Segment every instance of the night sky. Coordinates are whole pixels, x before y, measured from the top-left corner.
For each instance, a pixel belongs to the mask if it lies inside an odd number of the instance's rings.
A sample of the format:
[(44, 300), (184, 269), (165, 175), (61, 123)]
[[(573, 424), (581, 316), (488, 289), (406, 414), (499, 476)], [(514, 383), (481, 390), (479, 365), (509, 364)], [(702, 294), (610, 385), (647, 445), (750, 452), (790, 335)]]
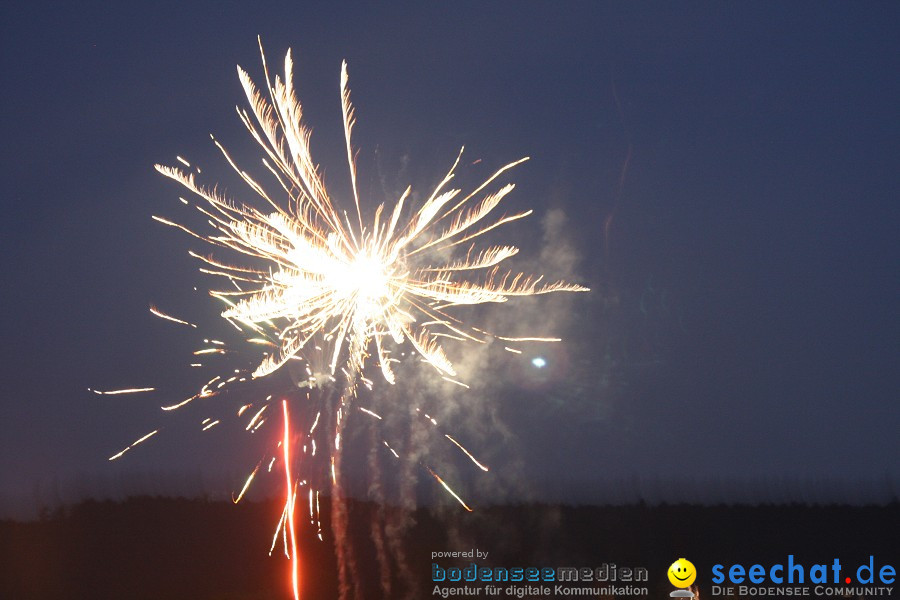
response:
[[(252, 3), (160, 6), (6, 4), (2, 10), (2, 203), (2, 417), (0, 421), (0, 514), (19, 513), (36, 503), (137, 490), (216, 491), (254, 466), (238, 422), (200, 434), (199, 419), (225, 410), (212, 404), (175, 416), (158, 410), (206, 380), (187, 366), (202, 334), (158, 320), (147, 312), (150, 304), (201, 323), (210, 337), (229, 334), (188, 251), (209, 249), (150, 218), (155, 214), (181, 220), (180, 190), (152, 169), (180, 155), (201, 166), (206, 183), (220, 182), (239, 199), (252, 201), (209, 141), (212, 132), (247, 169), (262, 174), (258, 154), (233, 110), (245, 103), (234, 65), (261, 79), (257, 35), (261, 35), (272, 71), (278, 72), (287, 47), (294, 48), (296, 87), (313, 130), (312, 151), (336, 197), (348, 197), (338, 88), (341, 59), (349, 62), (363, 200), (393, 202), (407, 184), (422, 193), (436, 183), (465, 144), (461, 181), (475, 185), (499, 166), (525, 155), (533, 157), (508, 177), (517, 184), (505, 210), (535, 209), (535, 215), (490, 239), (519, 243), (526, 268), (549, 262), (594, 291), (582, 297), (523, 304), (523, 319), (565, 336), (563, 344), (496, 359), (490, 384), (435, 392), (425, 403), (453, 394), (447, 424), (500, 474), (457, 476), (471, 500), (490, 502), (493, 490), (567, 500), (629, 499), (637, 492), (659, 501), (717, 481), (737, 500), (781, 495), (780, 499), (878, 501), (900, 482), (900, 336), (897, 233), (900, 229), (900, 7), (894, 3), (451, 3), (356, 7), (344, 4), (257, 8)], [(107, 458), (142, 434), (161, 426), (158, 438), (113, 464)], [(154, 396), (99, 397), (86, 390), (155, 385)], [(389, 393), (405, 407), (414, 394), (401, 383)], [(492, 421), (466, 422), (473, 404)]]

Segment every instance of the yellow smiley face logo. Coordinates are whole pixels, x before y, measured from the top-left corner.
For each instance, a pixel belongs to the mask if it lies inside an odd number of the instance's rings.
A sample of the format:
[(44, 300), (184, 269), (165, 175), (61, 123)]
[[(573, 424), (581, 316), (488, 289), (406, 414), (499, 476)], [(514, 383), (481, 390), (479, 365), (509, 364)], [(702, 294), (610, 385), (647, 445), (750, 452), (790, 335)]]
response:
[(668, 578), (672, 585), (679, 588), (688, 588), (693, 584), (696, 578), (696, 570), (693, 564), (689, 561), (683, 558), (678, 558), (669, 568), (667, 572)]

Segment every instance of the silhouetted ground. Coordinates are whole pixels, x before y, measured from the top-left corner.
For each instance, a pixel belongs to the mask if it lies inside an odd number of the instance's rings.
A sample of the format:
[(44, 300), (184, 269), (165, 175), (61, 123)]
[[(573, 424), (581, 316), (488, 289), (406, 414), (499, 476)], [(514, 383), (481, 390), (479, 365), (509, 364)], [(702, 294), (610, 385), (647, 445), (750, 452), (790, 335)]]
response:
[[(649, 597), (668, 598), (665, 570), (674, 559), (684, 555), (697, 565), (701, 590), (707, 586), (712, 564), (785, 562), (789, 553), (808, 564), (840, 558), (843, 565), (859, 565), (874, 555), (876, 565), (900, 565), (900, 504), (879, 507), (751, 506), (672, 506), (576, 507), (541, 505), (491, 507), (467, 514), (454, 506), (435, 511), (420, 510), (411, 514), (350, 500), (347, 506), (350, 517), (349, 539), (343, 541), (354, 560), (362, 598), (432, 598), (431, 552), (476, 549), (490, 552), (482, 566), (596, 567), (606, 563), (649, 569)], [(0, 521), (0, 598), (173, 599), (245, 600), (289, 597), (287, 562), (277, 545), (272, 557), (267, 553), (281, 509), (279, 502), (233, 504), (226, 502), (140, 497), (120, 503), (89, 501), (48, 514), (33, 522)], [(308, 522), (298, 517), (300, 550), (303, 562), (302, 585), (304, 598), (329, 599), (338, 597), (338, 571), (325, 503), (322, 516), (326, 542), (319, 542)], [(443, 566), (466, 566), (469, 559), (434, 559)], [(379, 531), (387, 541), (381, 560), (375, 549)], [(389, 572), (390, 593), (384, 594), (379, 573)]]

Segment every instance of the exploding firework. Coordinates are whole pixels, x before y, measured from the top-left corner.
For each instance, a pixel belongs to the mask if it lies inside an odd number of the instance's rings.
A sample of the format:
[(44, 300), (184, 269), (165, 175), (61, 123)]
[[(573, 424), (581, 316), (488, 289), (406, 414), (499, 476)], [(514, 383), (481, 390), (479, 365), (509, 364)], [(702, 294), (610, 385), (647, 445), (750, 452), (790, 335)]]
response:
[[(351, 135), (355, 121), (348, 85), (347, 64), (341, 67), (340, 94), (347, 159), (353, 198), (350, 213), (333, 202), (310, 152), (310, 130), (303, 124), (301, 107), (294, 90), (290, 49), (284, 60), (284, 76), (271, 79), (260, 44), (266, 87), (262, 93), (243, 69), (237, 70), (251, 109), (238, 109), (239, 117), (263, 153), (263, 164), (273, 178), (268, 188), (240, 168), (221, 144), (212, 138), (226, 160), (257, 197), (260, 208), (225, 197), (215, 189), (201, 185), (187, 160), (178, 157), (182, 167), (156, 165), (156, 170), (190, 190), (213, 232), (204, 234), (162, 217), (153, 218), (228, 252), (232, 259), (190, 253), (203, 263), (200, 271), (221, 277), (227, 287), (208, 292), (227, 306), (221, 315), (251, 343), (268, 348), (251, 372), (216, 376), (191, 397), (163, 408), (170, 411), (197, 399), (215, 396), (234, 383), (262, 379), (294, 360), (305, 360), (307, 377), (300, 387), (316, 388), (341, 379), (345, 384), (330, 424), (328, 461), (333, 495), (339, 490), (341, 430), (358, 382), (372, 386), (364, 373), (368, 362), (376, 364), (386, 382), (395, 385), (398, 348), (406, 344), (444, 379), (463, 385), (441, 343), (443, 338), (483, 344), (492, 338), (508, 341), (559, 341), (555, 338), (502, 336), (469, 325), (453, 314), (455, 307), (504, 302), (517, 296), (587, 291), (581, 286), (503, 270), (501, 264), (519, 251), (511, 245), (478, 245), (485, 233), (529, 215), (531, 210), (493, 218), (496, 207), (515, 187), (510, 182), (494, 190), (495, 181), (526, 158), (506, 164), (469, 193), (450, 187), (463, 150), (440, 182), (414, 210), (409, 186), (390, 208), (383, 203), (369, 211), (360, 199)], [(294, 515), (300, 487), (306, 486), (311, 520), (317, 521), (319, 492), (310, 481), (300, 479), (291, 469), (297, 437), (292, 432), (287, 401), (282, 401), (283, 434), (267, 468), (281, 460), (286, 488), (284, 509), (272, 545), (281, 536), (292, 565), (293, 596), (299, 596)], [(243, 405), (237, 415), (252, 415), (245, 429), (255, 431), (270, 417), (271, 395), (265, 401)], [(301, 447), (304, 454), (316, 457), (315, 431), (322, 413), (318, 411)], [(207, 340), (208, 345), (194, 353), (198, 356), (227, 352), (220, 341)], [(469, 507), (438, 474), (423, 464), (429, 474), (469, 511)], [(151, 307), (153, 315), (186, 326), (197, 326)], [(258, 462), (235, 500), (241, 499), (265, 461)], [(444, 435), (480, 468), (488, 469), (450, 435)], [(142, 392), (150, 387), (97, 393)], [(148, 439), (147, 435), (110, 459)], [(219, 422), (206, 420), (204, 430)], [(362, 407), (373, 419), (382, 417)]]
[[(488, 333), (454, 319), (449, 310), (456, 306), (504, 302), (512, 297), (563, 291), (586, 291), (585, 287), (559, 282), (542, 285), (541, 278), (500, 271), (500, 263), (519, 252), (514, 246), (494, 245), (476, 250), (475, 239), (504, 224), (526, 217), (531, 210), (483, 223), (515, 185), (510, 183), (493, 192), (480, 195), (495, 179), (527, 158), (506, 164), (473, 191), (463, 196), (461, 189), (447, 189), (463, 151), (423, 205), (406, 222), (400, 222), (412, 188), (407, 188), (389, 212), (379, 203), (370, 224), (364, 224), (357, 185), (351, 134), (355, 121), (349, 93), (346, 62), (341, 71), (341, 99), (346, 146), (356, 219), (335, 208), (310, 154), (310, 132), (301, 122), (302, 111), (292, 84), (292, 62), (290, 50), (285, 57), (285, 78), (276, 77), (272, 86), (265, 70), (271, 102), (257, 90), (246, 71), (237, 69), (254, 116), (239, 110), (241, 119), (266, 156), (263, 163), (274, 176), (286, 199), (280, 203), (233, 161), (223, 147), (216, 143), (237, 173), (267, 204), (268, 213), (230, 200), (196, 182), (195, 175), (177, 167), (155, 166), (163, 174), (179, 182), (207, 202), (203, 211), (218, 233), (208, 236), (190, 234), (264, 262), (265, 268), (224, 263), (209, 257), (198, 257), (239, 288), (210, 292), (231, 305), (221, 316), (276, 339), (277, 351), (266, 357), (253, 373), (254, 378), (271, 374), (301, 352), (318, 333), (330, 340), (330, 370), (333, 374), (343, 357), (352, 374), (361, 373), (373, 341), (384, 380), (395, 384), (388, 339), (399, 345), (406, 341), (444, 377), (456, 374), (438, 339), (443, 336), (483, 342)], [(439, 261), (461, 245), (467, 250), (462, 257)], [(495, 336), (506, 341), (538, 340), (559, 341), (552, 338), (515, 338)]]

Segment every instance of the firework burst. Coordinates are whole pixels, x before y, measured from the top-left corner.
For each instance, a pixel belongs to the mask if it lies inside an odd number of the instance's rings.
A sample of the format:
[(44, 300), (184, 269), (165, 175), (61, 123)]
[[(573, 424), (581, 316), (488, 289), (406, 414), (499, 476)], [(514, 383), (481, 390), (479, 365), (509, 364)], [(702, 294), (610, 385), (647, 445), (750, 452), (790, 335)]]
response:
[[(216, 142), (231, 166), (268, 206), (266, 211), (232, 201), (196, 182), (195, 175), (178, 167), (155, 166), (161, 173), (181, 183), (207, 203), (201, 209), (217, 232), (211, 235), (192, 234), (208, 242), (263, 261), (264, 267), (229, 264), (210, 257), (196, 256), (238, 287), (210, 292), (230, 305), (221, 316), (274, 338), (277, 348), (254, 370), (253, 377), (269, 375), (301, 352), (318, 333), (327, 338), (330, 373), (344, 361), (352, 373), (361, 374), (373, 341), (382, 375), (390, 384), (395, 382), (388, 340), (398, 345), (406, 341), (442, 375), (455, 376), (454, 368), (440, 344), (441, 336), (482, 342), (490, 334), (452, 318), (450, 311), (455, 306), (505, 302), (510, 298), (562, 291), (587, 291), (584, 287), (560, 282), (544, 284), (542, 278), (501, 270), (500, 263), (518, 253), (518, 248), (503, 244), (476, 249), (476, 238), (502, 225), (526, 217), (531, 210), (489, 221), (493, 211), (515, 186), (510, 183), (491, 193), (483, 192), (495, 179), (527, 158), (507, 164), (465, 196), (460, 189), (448, 189), (463, 150), (443, 179), (408, 220), (401, 220), (412, 189), (408, 187), (390, 210), (380, 203), (369, 223), (365, 225), (357, 187), (351, 135), (355, 120), (349, 92), (346, 62), (342, 66), (340, 90), (345, 138), (353, 195), (355, 219), (336, 208), (310, 155), (310, 131), (301, 123), (302, 110), (292, 83), (292, 58), (289, 50), (284, 62), (285, 76), (271, 82), (266, 68), (267, 97), (260, 93), (243, 68), (237, 70), (253, 112), (238, 110), (241, 119), (266, 156), (263, 163), (272, 174), (285, 201), (280, 202), (233, 162), (226, 150)], [(462, 246), (462, 256), (441, 261), (435, 257), (450, 255)], [(514, 338), (495, 336), (506, 341), (553, 338)]]
[[(389, 207), (382, 203), (368, 211), (360, 198), (351, 136), (355, 121), (348, 85), (347, 64), (341, 66), (340, 93), (344, 133), (353, 199), (349, 213), (333, 202), (310, 152), (310, 130), (303, 124), (301, 107), (294, 90), (291, 51), (284, 58), (284, 76), (271, 77), (260, 45), (266, 86), (262, 92), (240, 66), (237, 70), (251, 109), (238, 109), (239, 117), (263, 153), (263, 164), (273, 178), (266, 187), (239, 167), (220, 143), (212, 138), (226, 160), (258, 198), (257, 207), (231, 199), (199, 182), (188, 161), (178, 158), (182, 166), (156, 166), (157, 171), (190, 189), (213, 232), (203, 234), (161, 216), (154, 219), (229, 252), (233, 259), (190, 253), (203, 263), (201, 271), (221, 277), (226, 287), (209, 292), (227, 305), (222, 316), (251, 342), (268, 348), (252, 372), (212, 378), (197, 394), (163, 409), (171, 411), (197, 399), (214, 396), (229, 384), (267, 377), (294, 359), (306, 359), (308, 379), (300, 386), (317, 387), (342, 375), (345, 382), (329, 432), (330, 480), (335, 493), (339, 492), (341, 429), (358, 381), (371, 386), (364, 372), (368, 362), (375, 362), (386, 382), (396, 384), (393, 352), (406, 343), (443, 378), (456, 383), (456, 372), (441, 343), (445, 339), (484, 343), (492, 337), (506, 341), (554, 341), (558, 338), (510, 337), (489, 333), (453, 316), (454, 307), (505, 302), (513, 297), (587, 290), (581, 286), (505, 270), (501, 264), (519, 251), (511, 245), (478, 245), (485, 233), (529, 215), (531, 211), (495, 216), (495, 209), (515, 187), (510, 182), (498, 188), (494, 181), (527, 158), (508, 163), (469, 193), (450, 187), (463, 150), (440, 182), (415, 209), (410, 187)], [(287, 498), (273, 545), (281, 533), (292, 565), (293, 596), (299, 593), (293, 516), (299, 487), (307, 486), (311, 519), (317, 521), (319, 498), (311, 483), (290, 472), (297, 436), (292, 434), (287, 401), (282, 401), (283, 435), (268, 465), (269, 472), (277, 459), (283, 462)], [(246, 428), (255, 432), (264, 422), (271, 395), (265, 402), (241, 406), (238, 414), (253, 415)], [(313, 434), (320, 420), (317, 412), (301, 451), (315, 457), (316, 443)], [(466, 510), (470, 508), (428, 465), (422, 465)], [(207, 340), (209, 346), (196, 352), (197, 356), (226, 352), (221, 342)], [(160, 318), (196, 328), (193, 324), (151, 307), (151, 312)], [(235, 501), (239, 501), (264, 462), (261, 458)], [(488, 470), (455, 439), (445, 435), (481, 469)], [(106, 393), (148, 391), (148, 387)], [(368, 409), (361, 409), (374, 418), (382, 418)], [(219, 422), (204, 422), (204, 430)], [(398, 457), (386, 440), (383, 444)], [(242, 254), (244, 263), (233, 262)]]

